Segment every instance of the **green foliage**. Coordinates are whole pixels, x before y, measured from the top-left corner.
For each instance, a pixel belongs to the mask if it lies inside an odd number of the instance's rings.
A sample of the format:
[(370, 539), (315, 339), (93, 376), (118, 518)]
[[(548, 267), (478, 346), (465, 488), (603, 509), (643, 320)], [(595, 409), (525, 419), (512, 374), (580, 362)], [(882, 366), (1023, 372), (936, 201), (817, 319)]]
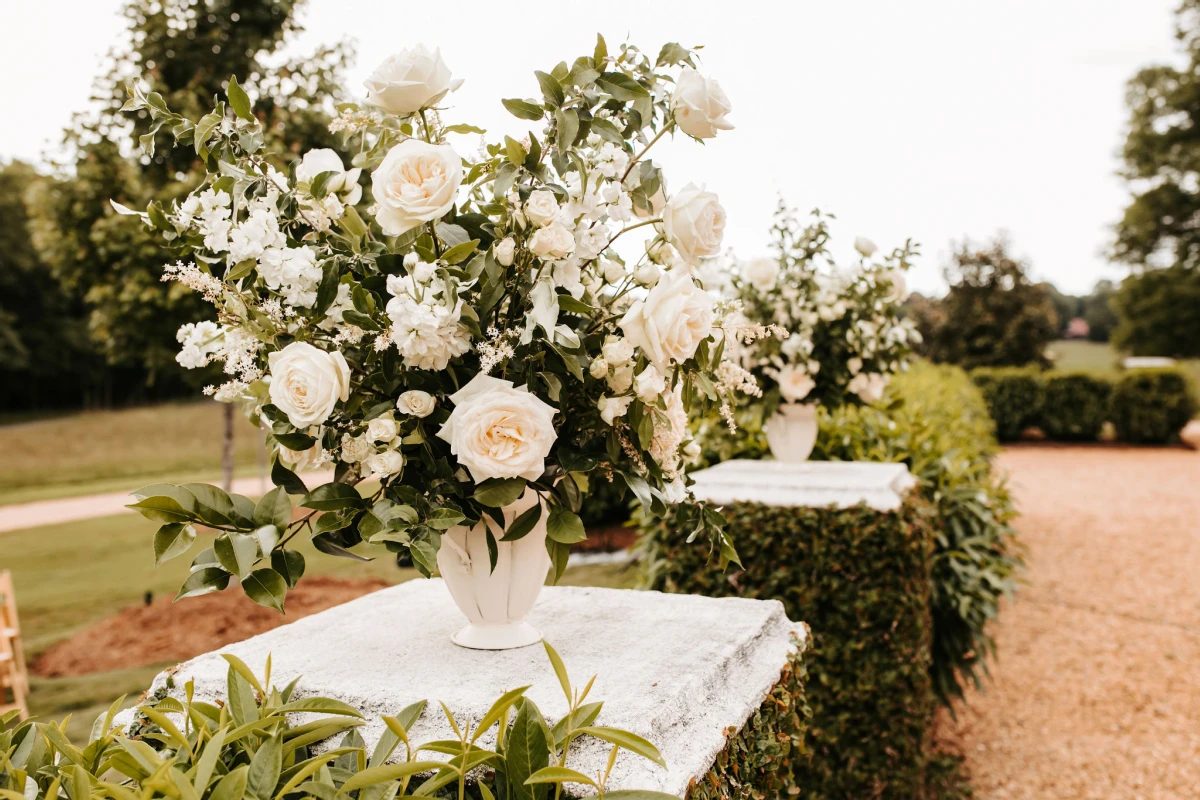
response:
[[(610, 745), (609, 771), (621, 749), (666, 767), (655, 745), (627, 731), (594, 725), (604, 703), (584, 703), (593, 682), (580, 690), (572, 688), (561, 659), (548, 644), (545, 649), (567, 695), (569, 711), (552, 729), (521, 686), (503, 694), (474, 726), (457, 720), (444, 704), (441, 709), (458, 738), (422, 744), (410, 741), (408, 732), (427, 710), (424, 699), (383, 720), (386, 729), (371, 751), (355, 729), (365, 723), (359, 711), (336, 699), (316, 697), (294, 698), (295, 682), (280, 690), (272, 685), (270, 658), (262, 682), (242, 661), (228, 654), (227, 698), (216, 704), (194, 699), (194, 687), (189, 681), (180, 700), (171, 679), (139, 706), (127, 732), (112, 724), (123, 697), (96, 720), (85, 747), (70, 743), (64, 725), (17, 721), (17, 711), (0, 716), (0, 796), (52, 800), (57, 797), (131, 799), (283, 800), (288, 797), (366, 800), (400, 796), (484, 797), (499, 800), (544, 800), (549, 785), (560, 795), (564, 783), (585, 783), (602, 792), (609, 772), (587, 777), (564, 767), (573, 744), (583, 738), (597, 739)], [(287, 715), (295, 711), (323, 715), (302, 725), (291, 725)], [(642, 800), (667, 800), (668, 794), (642, 791), (624, 793)], [(479, 745), (479, 738), (496, 727), (496, 750)], [(316, 745), (340, 736), (338, 746), (317, 753)], [(795, 703), (798, 697), (788, 694), (778, 701)], [(448, 760), (433, 760), (432, 752), (450, 756)]]
[(1111, 417), (1120, 440), (1134, 443), (1165, 443), (1174, 439), (1181, 429), (1197, 411), (1197, 400), (1195, 392), (1184, 372), (1172, 369), (1132, 371), (1118, 381), (1112, 392)]
[(1084, 373), (1052, 374), (1046, 377), (1043, 384), (1043, 399), (1038, 425), (1049, 438), (1062, 441), (1094, 441), (1099, 437), (1103, 424), (1108, 418), (1109, 402), (1112, 386), (1107, 380)]
[(804, 620), (813, 630), (813, 646), (807, 657), (807, 700), (812, 714), (805, 751), (795, 749), (790, 758), (799, 798), (831, 798), (880, 796), (919, 797), (929, 755), (928, 736), (936, 701), (930, 673), (932, 629), (930, 612), (933, 539), (929, 527), (931, 509), (915, 497), (900, 512), (880, 513), (863, 506), (846, 509), (782, 508), (750, 503), (731, 504), (725, 511), (746, 566), (744, 570), (728, 577), (704, 562), (702, 555), (686, 543), (687, 532), (667, 525), (646, 526), (642, 542), (652, 588), (667, 591), (782, 600), (791, 619)]
[(945, 270), (950, 292), (939, 303), (941, 314), (940, 324), (934, 330), (924, 331), (926, 355), (936, 362), (957, 364), (967, 369), (984, 366), (1021, 366), (1029, 364), (1046, 364), (1044, 349), (1057, 336), (1058, 326), (1054, 305), (1045, 285), (1031, 283), (1028, 277), (1029, 265), (1010, 254), (1011, 245), (1005, 238), (999, 237), (985, 248), (975, 248), (965, 241), (955, 252), (953, 263)]
[(981, 368), (971, 371), (971, 377), (981, 391), (990, 414), (995, 423), (997, 438), (1001, 441), (1017, 441), (1025, 429), (1039, 421), (1044, 400), (1040, 368), (1009, 367), (1005, 368)]
[(1200, 356), (1200, 269), (1174, 266), (1162, 269), (1152, 270), (1126, 278), (1111, 299), (1118, 321), (1112, 338), (1116, 346), (1135, 355), (1187, 358)]
[(1116, 292), (1116, 288), (1110, 280), (1102, 280), (1097, 282), (1091, 294), (1083, 299), (1083, 316), (1088, 325), (1088, 339), (1093, 342), (1105, 342), (1109, 341), (1119, 321), (1113, 306), (1113, 298)]

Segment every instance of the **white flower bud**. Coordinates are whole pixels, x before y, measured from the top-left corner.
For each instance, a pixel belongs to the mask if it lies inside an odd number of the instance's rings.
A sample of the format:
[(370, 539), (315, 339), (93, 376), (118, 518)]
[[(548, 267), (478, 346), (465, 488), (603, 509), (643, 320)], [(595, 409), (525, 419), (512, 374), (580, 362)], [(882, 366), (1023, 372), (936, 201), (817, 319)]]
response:
[(647, 263), (637, 268), (634, 274), (635, 280), (641, 285), (647, 287), (652, 287), (658, 282), (661, 277), (662, 272), (658, 266), (652, 263)]
[(502, 266), (510, 266), (514, 263), (515, 249), (515, 241), (510, 235), (494, 245), (494, 256), (497, 262)]
[(602, 271), (604, 280), (610, 284), (616, 284), (623, 280), (628, 274), (624, 266), (618, 262), (610, 259), (604, 259), (602, 262)]
[(596, 379), (601, 379), (607, 376), (609, 368), (607, 361), (602, 356), (593, 360), (589, 367), (589, 374)]

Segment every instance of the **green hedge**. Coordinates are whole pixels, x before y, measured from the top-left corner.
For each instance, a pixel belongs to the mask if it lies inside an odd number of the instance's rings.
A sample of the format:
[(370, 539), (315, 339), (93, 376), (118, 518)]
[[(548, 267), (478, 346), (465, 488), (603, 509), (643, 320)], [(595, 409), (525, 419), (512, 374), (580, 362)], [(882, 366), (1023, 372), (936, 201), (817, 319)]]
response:
[(931, 608), (933, 553), (932, 508), (915, 496), (899, 512), (881, 513), (863, 506), (846, 509), (780, 508), (751, 503), (727, 505), (725, 512), (745, 570), (726, 575), (709, 562), (705, 551), (687, 543), (687, 533), (661, 524), (645, 526), (642, 546), (652, 588), (665, 591), (780, 599), (792, 619), (806, 621), (813, 632), (813, 645), (804, 658), (808, 673), (807, 698), (812, 714), (808, 729), (807, 752), (796, 751), (791, 759), (796, 784), (790, 795), (801, 798), (920, 797), (925, 793), (926, 771), (931, 758), (929, 731), (936, 700), (930, 670), (932, 632)]
[(980, 389), (996, 427), (996, 435), (1002, 441), (1013, 441), (1018, 439), (1026, 428), (1037, 423), (1043, 404), (1043, 389), (1040, 379), (1040, 370), (1033, 368), (981, 368), (972, 371), (971, 377)]
[[(1101, 435), (1105, 422), (1112, 421), (1118, 440), (1131, 443), (1164, 444), (1173, 441), (1183, 426), (1196, 413), (1197, 403), (1189, 377), (1179, 369), (1130, 370), (1115, 381), (1102, 376), (1082, 373), (1044, 373), (1035, 368), (976, 369), (970, 375), (984, 394), (1001, 440), (1016, 440), (1027, 426), (1036, 425), (1049, 439), (1061, 441), (1096, 441)], [(1030, 404), (1036, 394), (1036, 409)]]
[(1186, 375), (1180, 371), (1171, 369), (1134, 370), (1121, 378), (1113, 389), (1110, 414), (1119, 439), (1133, 443), (1165, 443), (1174, 439), (1196, 412), (1197, 402), (1193, 389)]

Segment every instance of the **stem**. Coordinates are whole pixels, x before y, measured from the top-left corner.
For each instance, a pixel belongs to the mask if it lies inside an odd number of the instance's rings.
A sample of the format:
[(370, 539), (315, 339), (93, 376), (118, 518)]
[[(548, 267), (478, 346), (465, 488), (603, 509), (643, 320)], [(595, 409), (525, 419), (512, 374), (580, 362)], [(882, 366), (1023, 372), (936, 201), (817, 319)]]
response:
[(645, 156), (646, 152), (668, 132), (674, 129), (674, 119), (667, 123), (641, 151), (634, 156), (621, 178), (622, 184), (632, 171), (633, 167)]

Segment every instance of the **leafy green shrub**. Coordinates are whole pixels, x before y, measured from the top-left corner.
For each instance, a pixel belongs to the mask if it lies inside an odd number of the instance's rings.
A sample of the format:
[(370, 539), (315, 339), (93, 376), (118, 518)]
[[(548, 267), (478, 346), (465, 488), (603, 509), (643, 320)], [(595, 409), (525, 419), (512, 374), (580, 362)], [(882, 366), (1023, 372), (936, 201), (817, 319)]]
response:
[(1108, 418), (1110, 396), (1112, 391), (1112, 384), (1106, 379), (1085, 373), (1049, 374), (1044, 382), (1042, 407), (1038, 424), (1048, 438), (1063, 441), (1094, 441), (1099, 437), (1103, 424)]
[(745, 569), (731, 576), (709, 563), (703, 550), (687, 545), (688, 531), (663, 522), (646, 526), (642, 543), (652, 588), (667, 591), (780, 599), (791, 618), (807, 622), (813, 632), (813, 644), (804, 661), (808, 671), (807, 697), (812, 712), (806, 752), (793, 754), (796, 798), (915, 797), (922, 795), (929, 753), (929, 728), (936, 702), (930, 671), (932, 627), (930, 618), (933, 541), (929, 526), (933, 509), (915, 496), (898, 512), (880, 513), (864, 506), (845, 509), (785, 508), (745, 502), (728, 505), (725, 512)]
[(1197, 399), (1187, 376), (1177, 369), (1132, 370), (1118, 381), (1113, 391), (1111, 403), (1111, 418), (1120, 440), (1133, 443), (1165, 443), (1172, 440), (1197, 411)]
[(971, 371), (971, 377), (980, 389), (996, 428), (996, 436), (1002, 441), (1016, 441), (1027, 427), (1038, 422), (1043, 402), (1043, 392), (1039, 369), (1030, 367), (1011, 367), (1007, 368), (979, 368)]

